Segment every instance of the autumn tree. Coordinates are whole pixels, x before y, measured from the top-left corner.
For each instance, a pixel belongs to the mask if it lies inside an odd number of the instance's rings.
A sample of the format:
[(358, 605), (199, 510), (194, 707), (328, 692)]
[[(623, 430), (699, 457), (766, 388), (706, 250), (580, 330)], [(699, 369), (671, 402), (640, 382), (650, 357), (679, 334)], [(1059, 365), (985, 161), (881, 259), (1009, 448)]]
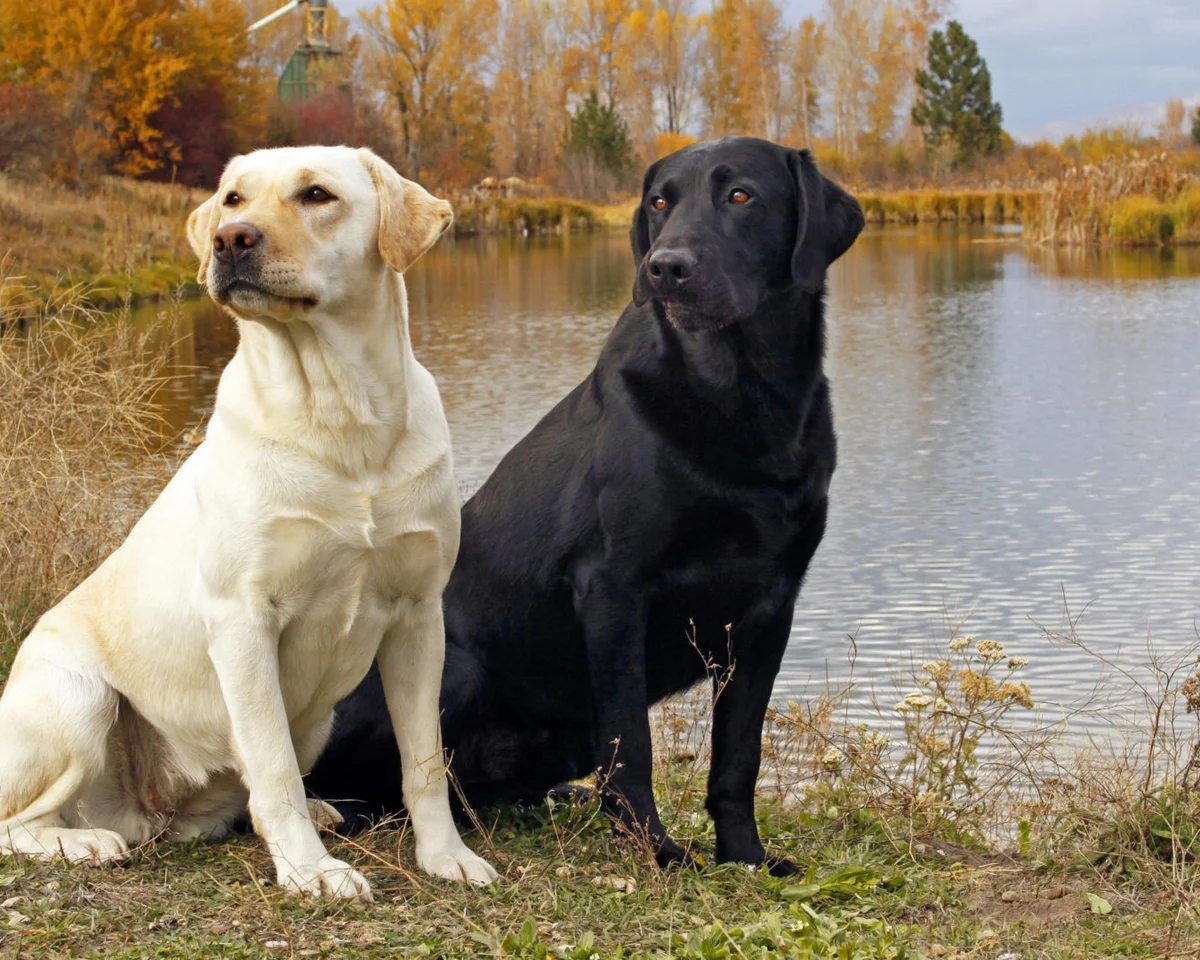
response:
[(558, 44), (554, 29), (558, 12), (548, 0), (507, 0), (500, 20), (495, 71), (489, 97), (489, 125), (495, 170), (528, 177), (538, 175), (552, 163), (557, 153), (566, 119), (566, 91), (556, 55)]
[(813, 17), (805, 17), (792, 31), (788, 44), (788, 77), (793, 114), (790, 138), (797, 146), (808, 148), (813, 145), (821, 115), (820, 97), (821, 93), (820, 70), (825, 39), (825, 26)]
[(387, 0), (363, 14), (363, 21), (374, 44), (374, 73), (386, 89), (398, 118), (407, 176), (419, 180), (424, 176), (444, 180), (465, 179), (479, 174), (488, 167), (485, 76), (484, 65), (491, 50), (498, 13), (497, 0)]
[(893, 140), (899, 118), (898, 109), (901, 101), (908, 93), (909, 81), (905, 74), (906, 54), (902, 24), (903, 13), (896, 3), (885, 2), (872, 31), (873, 36), (864, 65), (866, 69), (864, 122), (860, 137), (860, 152), (880, 164)]
[(779, 6), (772, 0), (716, 0), (711, 11), (706, 36), (706, 68), (701, 84), (701, 94), (708, 115), (710, 132), (714, 135), (749, 134), (778, 140), (784, 137), (789, 104), (785, 104), (785, 54), (788, 36)]
[(953, 147), (955, 166), (969, 166), (979, 155), (995, 153), (1000, 148), (1002, 109), (992, 98), (989, 72), (977, 46), (957, 21), (950, 21), (945, 31), (933, 31), (929, 46), (928, 68), (918, 74), (919, 98), (912, 112), (913, 122), (923, 129), (927, 146), (933, 151), (945, 144)]
[(157, 167), (161, 136), (150, 120), (171, 95), (181, 74), (188, 68), (188, 57), (163, 45), (162, 39), (169, 20), (180, 8), (174, 0), (85, 0), (64, 4), (49, 0), (24, 0), (4, 4), (0, 11), (0, 73), (18, 77), (49, 95), (60, 106), (69, 133), (59, 162), (62, 173), (78, 181), (100, 160), (108, 158), (119, 172), (136, 175)]
[(586, 93), (594, 91), (605, 106), (616, 108), (620, 104), (625, 88), (632, 55), (629, 39), (628, 21), (635, 8), (635, 0), (564, 0), (563, 12), (568, 40), (565, 68), (575, 92)]
[(1165, 103), (1163, 119), (1159, 127), (1159, 136), (1165, 143), (1169, 144), (1185, 136), (1183, 130), (1187, 114), (1185, 105), (1182, 99), (1176, 98), (1170, 98)]
[(824, 10), (825, 41), (823, 45), (826, 86), (828, 97), (828, 117), (834, 148), (845, 157), (852, 157), (857, 150), (864, 108), (867, 98), (868, 76), (862, 65), (862, 52), (870, 48), (872, 14), (874, 10), (874, 0), (826, 0)]
[(670, 134), (682, 134), (688, 126), (699, 74), (701, 42), (706, 15), (693, 13), (693, 0), (643, 0), (640, 6), (632, 12), (628, 20), (630, 45), (637, 59), (636, 68), (651, 92), (660, 115), (659, 131)]

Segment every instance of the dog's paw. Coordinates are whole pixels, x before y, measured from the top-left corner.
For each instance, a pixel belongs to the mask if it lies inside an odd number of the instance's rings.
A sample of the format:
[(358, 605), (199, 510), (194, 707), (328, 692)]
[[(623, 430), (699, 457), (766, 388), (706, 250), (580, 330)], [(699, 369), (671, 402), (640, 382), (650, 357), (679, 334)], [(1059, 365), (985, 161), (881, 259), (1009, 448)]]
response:
[(358, 872), (342, 861), (326, 856), (313, 865), (279, 867), (278, 882), (280, 887), (290, 892), (319, 897), (324, 896), (347, 899), (356, 898), (365, 902), (372, 902), (374, 898), (367, 880)]
[(475, 854), (461, 842), (456, 848), (431, 851), (417, 850), (418, 865), (428, 874), (445, 879), (469, 883), (479, 886), (488, 885), (498, 879), (498, 873), (488, 862)]
[(94, 865), (125, 860), (129, 854), (128, 845), (122, 836), (113, 830), (56, 828), (34, 828), (27, 831), (24, 836), (10, 836), (12, 849), (42, 860), (66, 859), (69, 863)]
[(313, 798), (307, 798), (308, 815), (319, 830), (333, 830), (344, 823), (344, 818), (338, 810), (329, 804), (319, 799)]
[(762, 866), (771, 876), (781, 878), (794, 876), (802, 872), (800, 867), (793, 861), (784, 857), (773, 857), (769, 856), (764, 859)]

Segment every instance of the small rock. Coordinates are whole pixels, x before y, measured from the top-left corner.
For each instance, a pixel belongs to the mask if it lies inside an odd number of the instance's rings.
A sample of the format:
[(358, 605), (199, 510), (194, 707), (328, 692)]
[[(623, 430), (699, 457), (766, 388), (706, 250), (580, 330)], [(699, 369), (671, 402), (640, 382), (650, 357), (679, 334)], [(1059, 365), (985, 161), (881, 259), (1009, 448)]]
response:
[(571, 874), (571, 867), (568, 865), (559, 866), (555, 871), (555, 876), (561, 879), (567, 879)]
[(976, 940), (979, 941), (998, 939), (998, 933), (990, 928), (986, 928), (977, 934)]
[(29, 917), (15, 910), (8, 910), (7, 925), (11, 927), (19, 927), (29, 922)]
[(266, 950), (274, 952), (285, 950), (288, 948), (288, 942), (283, 940), (266, 940), (263, 945)]
[(223, 924), (215, 924), (209, 928), (209, 933), (215, 936), (219, 936), (224, 934), (228, 931), (229, 927)]
[(928, 948), (928, 953), (930, 957), (937, 958), (945, 957), (949, 951), (948, 948), (940, 944), (931, 944)]
[(15, 896), (7, 899), (0, 903), (0, 909), (4, 909), (6, 910), (16, 906), (24, 902), (24, 898), (20, 896)]
[(1002, 893), (999, 898), (1002, 902), (1011, 903), (1019, 901), (1020, 897), (1018, 893), (1011, 890), (1007, 890)]
[(1071, 892), (1070, 888), (1065, 886), (1059, 886), (1048, 888), (1041, 891), (1040, 895), (1041, 899), (1052, 900), (1061, 898)]

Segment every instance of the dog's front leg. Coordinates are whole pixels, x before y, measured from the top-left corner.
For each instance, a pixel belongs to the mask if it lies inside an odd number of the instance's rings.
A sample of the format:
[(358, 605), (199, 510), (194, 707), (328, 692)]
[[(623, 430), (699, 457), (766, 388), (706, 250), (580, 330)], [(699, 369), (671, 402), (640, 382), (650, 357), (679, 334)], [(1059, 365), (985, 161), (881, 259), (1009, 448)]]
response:
[(365, 878), (347, 864), (328, 855), (311, 820), (280, 685), (278, 657), (278, 634), (269, 616), (242, 609), (242, 604), (231, 604), (211, 617), (209, 650), (229, 717), (241, 775), (249, 793), (249, 809), (256, 832), (264, 839), (276, 867), (278, 884), (285, 889), (300, 893), (372, 900), (370, 888)]
[(790, 604), (769, 616), (751, 617), (733, 633), (737, 654), (733, 669), (714, 677), (714, 712), (711, 762), (706, 805), (716, 831), (716, 854), (718, 862), (738, 862), (758, 866), (765, 864), (773, 875), (789, 876), (799, 869), (788, 859), (767, 857), (759, 836), (755, 814), (755, 788), (760, 768), (762, 727), (774, 684), (790, 632), (792, 609)]
[(451, 814), (440, 727), (439, 698), (445, 651), (445, 632), (440, 596), (403, 604), (400, 621), (385, 634), (377, 657), (386, 700), (400, 752), (404, 801), (411, 818), (416, 842), (417, 861), (423, 870), (435, 876), (483, 885), (496, 880), (497, 872), (463, 843)]
[(600, 571), (588, 576), (575, 592), (576, 613), (584, 627), (593, 709), (593, 750), (604, 809), (621, 831), (650, 843), (660, 866), (691, 862), (691, 856), (667, 834), (659, 816), (652, 789), (653, 754), (648, 714), (648, 699), (645, 664), (645, 612), (633, 593)]

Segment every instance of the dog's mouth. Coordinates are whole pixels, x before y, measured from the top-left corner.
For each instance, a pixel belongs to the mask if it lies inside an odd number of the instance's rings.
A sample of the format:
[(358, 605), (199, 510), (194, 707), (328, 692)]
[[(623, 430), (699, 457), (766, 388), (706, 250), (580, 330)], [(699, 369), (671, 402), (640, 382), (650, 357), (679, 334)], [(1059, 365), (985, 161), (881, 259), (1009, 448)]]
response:
[(273, 304), (282, 304), (310, 309), (318, 305), (318, 298), (311, 295), (290, 295), (277, 292), (243, 277), (235, 277), (220, 285), (213, 292), (214, 299), (223, 306), (244, 307), (257, 310)]
[(720, 330), (736, 322), (737, 318), (726, 315), (718, 315), (701, 310), (691, 304), (679, 300), (656, 298), (653, 302), (658, 315), (677, 330), (690, 333)]

